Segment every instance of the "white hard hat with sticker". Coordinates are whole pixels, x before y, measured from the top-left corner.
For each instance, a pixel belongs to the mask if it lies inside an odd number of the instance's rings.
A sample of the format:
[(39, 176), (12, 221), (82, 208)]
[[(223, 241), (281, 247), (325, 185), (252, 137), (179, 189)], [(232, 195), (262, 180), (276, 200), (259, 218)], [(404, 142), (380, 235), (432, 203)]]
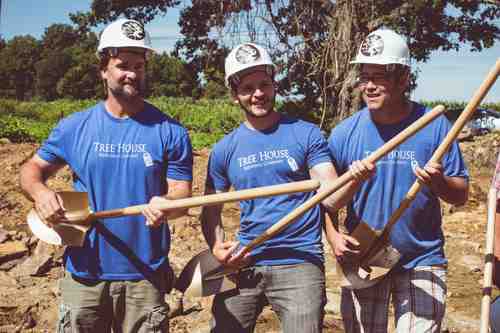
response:
[(237, 74), (253, 67), (264, 66), (270, 75), (273, 75), (275, 66), (272, 61), (271, 57), (265, 49), (258, 45), (253, 43), (244, 43), (235, 47), (228, 55), (225, 62), (225, 80), (226, 86), (230, 87), (230, 81), (234, 82), (238, 80)]
[(141, 48), (153, 52), (155, 51), (152, 46), (150, 37), (148, 33), (144, 28), (143, 24), (138, 21), (129, 19), (119, 19), (106, 27), (102, 32), (100, 36), (97, 52), (98, 57), (105, 49), (116, 48), (132, 47)]
[(407, 44), (403, 37), (391, 30), (387, 29), (379, 29), (369, 34), (362, 43), (355, 59), (355, 60), (350, 63), (357, 64), (377, 64), (381, 65), (398, 64), (410, 67), (410, 56)]

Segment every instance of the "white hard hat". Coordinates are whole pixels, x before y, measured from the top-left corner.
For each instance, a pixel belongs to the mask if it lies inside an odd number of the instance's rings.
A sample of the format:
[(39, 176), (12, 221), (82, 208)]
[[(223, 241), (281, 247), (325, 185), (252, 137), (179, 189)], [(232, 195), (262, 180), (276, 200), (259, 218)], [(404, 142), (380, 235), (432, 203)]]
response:
[(355, 60), (350, 63), (357, 64), (378, 64), (383, 65), (394, 64), (398, 64), (406, 66), (410, 66), (410, 56), (407, 44), (403, 37), (391, 30), (387, 29), (379, 29), (369, 34), (362, 43), (355, 59)]
[(264, 66), (270, 75), (273, 75), (275, 67), (270, 56), (266, 50), (257, 44), (251, 43), (244, 43), (235, 47), (227, 56), (225, 62), (225, 82), (227, 87), (230, 87), (230, 80), (238, 79), (236, 74), (253, 67)]
[(112, 48), (135, 47), (144, 49), (148, 51), (156, 51), (152, 48), (150, 36), (144, 28), (143, 24), (135, 20), (127, 19), (120, 19), (108, 25), (102, 32), (100, 36), (97, 52), (98, 57), (105, 49)]

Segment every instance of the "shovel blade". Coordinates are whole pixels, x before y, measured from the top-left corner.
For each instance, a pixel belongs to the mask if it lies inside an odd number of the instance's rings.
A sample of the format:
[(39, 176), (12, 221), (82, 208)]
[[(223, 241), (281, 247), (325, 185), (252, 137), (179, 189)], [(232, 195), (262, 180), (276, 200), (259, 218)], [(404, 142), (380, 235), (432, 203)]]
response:
[(374, 242), (379, 238), (382, 232), (375, 230), (366, 223), (361, 221), (356, 227), (350, 235), (355, 238), (360, 244), (359, 249), (360, 252), (358, 256), (361, 258), (363, 258), (369, 250)]
[(85, 192), (65, 191), (61, 191), (56, 193), (58, 194), (62, 200), (65, 211), (64, 215), (66, 220), (76, 223), (80, 223), (85, 224), (87, 219), (91, 214), (91, 211), (89, 207), (88, 194)]
[(376, 253), (364, 267), (360, 266), (357, 262), (339, 264), (337, 261), (337, 271), (340, 275), (341, 279), (340, 285), (345, 288), (352, 289), (362, 289), (374, 286), (384, 278), (387, 274), (399, 261), (401, 254), (395, 249), (392, 246), (388, 245)]
[(230, 279), (230, 273), (213, 278), (213, 272), (223, 271), (223, 267), (212, 254), (210, 250), (207, 249), (199, 253), (188, 262), (177, 279), (175, 288), (180, 291), (186, 296), (191, 297), (204, 297), (209, 296), (229, 290), (236, 289), (237, 286), (235, 282)]
[(28, 226), (34, 235), (41, 240), (47, 243), (55, 245), (82, 246), (84, 242), (86, 233), (89, 228), (88, 226), (62, 223), (50, 227), (41, 220), (41, 219), (33, 208), (29, 213), (27, 217)]

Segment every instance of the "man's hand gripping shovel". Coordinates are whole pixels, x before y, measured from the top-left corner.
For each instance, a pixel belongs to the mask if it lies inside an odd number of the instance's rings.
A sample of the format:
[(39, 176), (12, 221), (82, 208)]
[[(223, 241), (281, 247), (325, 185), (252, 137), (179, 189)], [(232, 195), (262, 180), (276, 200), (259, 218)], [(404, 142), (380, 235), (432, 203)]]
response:
[[(421, 183), (416, 181), (411, 187), (407, 194), (382, 231), (373, 230), (369, 225), (364, 222), (360, 223), (351, 234), (359, 243), (359, 254), (354, 258), (345, 262), (339, 263), (337, 271), (342, 275), (341, 286), (352, 289), (361, 289), (371, 287), (380, 281), (398, 262), (402, 255), (389, 244), (389, 239), (392, 228), (413, 201), (422, 187)], [(495, 64), (464, 110), (457, 119), (447, 135), (432, 156), (430, 162), (439, 162), (461, 131), (491, 87), (495, 83), (500, 71), (500, 59)]]
[[(233, 269), (228, 269), (219, 263), (208, 249), (195, 257), (188, 263), (180, 275), (175, 287), (187, 296), (198, 297), (208, 296), (232, 289), (237, 287), (235, 283), (231, 281), (230, 276), (238, 271)], [(323, 189), (284, 217), (265, 232), (250, 243), (242, 247), (233, 256), (232, 260), (236, 261), (242, 258), (263, 242), (268, 239), (275, 236), (290, 224), (297, 218), (355, 178), (349, 171), (331, 182)], [(367, 160), (373, 163), (381, 158), (394, 149), (429, 123), (445, 111), (443, 106), (437, 106), (433, 110), (422, 117), (367, 157)]]

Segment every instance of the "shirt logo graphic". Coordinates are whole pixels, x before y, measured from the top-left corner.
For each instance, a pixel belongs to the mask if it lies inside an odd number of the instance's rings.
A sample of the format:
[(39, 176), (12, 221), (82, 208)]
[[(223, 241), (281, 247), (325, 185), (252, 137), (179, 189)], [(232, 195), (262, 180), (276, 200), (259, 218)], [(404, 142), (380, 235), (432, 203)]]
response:
[(144, 39), (145, 35), (145, 31), (143, 25), (137, 22), (133, 21), (126, 21), (122, 26), (122, 31), (125, 36), (130, 39), (136, 40), (140, 40)]
[(382, 53), (384, 49), (384, 43), (382, 37), (378, 35), (370, 35), (362, 42), (361, 46), (360, 51), (364, 56), (376, 56), (382, 54)]
[(416, 160), (411, 160), (411, 167), (413, 172), (415, 172), (415, 170), (418, 166), (419, 167), (418, 161)]
[(289, 156), (288, 156), (287, 160), (289, 167), (290, 165), (291, 170), (295, 172), (296, 171), (299, 169), (298, 166), (297, 162), (295, 161), (293, 157)]
[(145, 166), (148, 167), (152, 166), (153, 165), (153, 161), (151, 156), (148, 152), (144, 152), (143, 154), (143, 158)]
[(249, 44), (243, 44), (236, 52), (235, 57), (238, 62), (242, 64), (247, 64), (255, 62), (259, 60), (261, 56), (257, 48)]

